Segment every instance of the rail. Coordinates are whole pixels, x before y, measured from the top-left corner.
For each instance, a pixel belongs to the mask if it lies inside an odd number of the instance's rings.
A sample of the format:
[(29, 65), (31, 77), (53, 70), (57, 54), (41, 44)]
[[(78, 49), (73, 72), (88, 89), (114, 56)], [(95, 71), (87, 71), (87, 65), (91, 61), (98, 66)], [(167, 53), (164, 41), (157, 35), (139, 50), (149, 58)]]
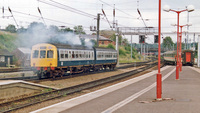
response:
[(106, 78), (101, 79), (86, 83), (70, 87), (57, 90), (55, 90), (48, 92), (40, 94), (35, 95), (33, 96), (27, 97), (20, 99), (8, 102), (2, 103), (1, 102), (0, 112), (4, 113), (5, 112), (9, 112), (26, 107), (39, 103), (50, 100), (64, 96), (87, 89), (101, 85), (111, 82), (113, 82), (117, 80), (125, 78), (144, 71), (155, 66), (157, 63), (156, 61), (155, 63), (151, 63), (147, 65), (144, 67), (140, 68), (136, 70), (133, 70), (129, 72), (127, 72), (120, 74), (116, 75)]

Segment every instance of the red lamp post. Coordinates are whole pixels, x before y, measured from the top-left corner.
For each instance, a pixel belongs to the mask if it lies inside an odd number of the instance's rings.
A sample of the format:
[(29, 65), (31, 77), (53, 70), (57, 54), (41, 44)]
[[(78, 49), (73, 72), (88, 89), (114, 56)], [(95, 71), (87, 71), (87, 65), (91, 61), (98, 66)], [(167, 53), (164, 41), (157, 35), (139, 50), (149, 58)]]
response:
[(160, 69), (160, 54), (161, 50), (160, 47), (161, 49), (160, 45), (161, 33), (161, 0), (159, 0), (159, 13), (158, 18), (159, 16), (158, 27), (158, 66), (157, 81), (157, 100), (161, 100), (162, 98), (162, 75)]
[(181, 47), (180, 49), (181, 44), (181, 40), (179, 36), (179, 16), (181, 12), (188, 11), (189, 12), (194, 11), (194, 6), (190, 5), (187, 7), (187, 9), (179, 11), (173, 10), (168, 7), (170, 6), (166, 6), (164, 7), (164, 11), (170, 12), (168, 11), (176, 12), (177, 14), (177, 53), (176, 58), (177, 62), (176, 69), (176, 80), (179, 80), (179, 70), (181, 63)]
[[(181, 54), (182, 46), (182, 40), (181, 42), (182, 36), (182, 28), (185, 26), (191, 26), (191, 24), (188, 24), (184, 25), (180, 25), (180, 52)], [(182, 71), (182, 62), (180, 61), (181, 62), (180, 65), (180, 71)], [(180, 57), (180, 59), (181, 59), (181, 58)]]

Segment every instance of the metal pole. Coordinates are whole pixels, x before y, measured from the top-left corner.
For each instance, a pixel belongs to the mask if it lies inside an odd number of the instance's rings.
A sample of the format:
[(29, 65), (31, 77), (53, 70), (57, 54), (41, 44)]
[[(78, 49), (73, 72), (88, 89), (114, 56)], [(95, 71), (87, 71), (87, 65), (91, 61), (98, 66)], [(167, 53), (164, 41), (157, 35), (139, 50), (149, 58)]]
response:
[(147, 56), (149, 56), (148, 51), (148, 43), (147, 46)]
[(97, 47), (99, 47), (99, 33), (100, 21), (100, 14), (98, 12), (97, 17)]
[(198, 35), (198, 60), (197, 58), (198, 62), (197, 60), (197, 66), (200, 67), (200, 35)]
[(116, 21), (116, 29), (115, 27), (116, 30), (116, 34), (115, 32), (116, 38), (116, 47), (118, 59), (117, 60), (117, 67), (119, 64), (119, 43), (118, 45), (119, 41), (118, 39), (119, 33), (119, 29), (117, 23), (117, 19)]
[(177, 12), (177, 53), (176, 58), (177, 62), (176, 69), (176, 80), (179, 80), (179, 16), (180, 12)]
[(142, 54), (142, 43), (140, 44), (141, 46), (141, 56)]
[(144, 42), (144, 62), (146, 57), (145, 50), (145, 46), (146, 44)]
[(180, 26), (181, 32), (180, 30), (179, 36), (180, 34), (180, 55), (179, 53), (180, 61), (180, 71), (182, 71), (182, 62), (181, 57), (182, 45), (182, 39), (181, 41), (182, 37), (182, 30), (183, 26)]
[[(188, 34), (189, 30), (189, 26), (187, 26), (187, 39), (186, 43), (187, 41), (186, 48), (187, 49), (189, 49), (188, 45), (189, 37), (189, 32)], [(189, 23), (189, 13), (188, 11), (187, 18), (187, 23)]]
[(195, 52), (195, 34), (194, 32), (193, 44), (193, 49)]
[(131, 36), (131, 62), (132, 60), (132, 34)]
[(118, 33), (114, 34), (116, 35), (116, 46), (117, 54), (118, 58), (117, 65), (119, 65), (119, 61), (118, 63), (119, 59), (119, 55), (118, 42)]
[(160, 71), (160, 55), (161, 49), (160, 45), (161, 35), (161, 0), (159, 0), (159, 13), (158, 17), (159, 15), (158, 28), (158, 67), (157, 82), (157, 100), (162, 100), (162, 75)]

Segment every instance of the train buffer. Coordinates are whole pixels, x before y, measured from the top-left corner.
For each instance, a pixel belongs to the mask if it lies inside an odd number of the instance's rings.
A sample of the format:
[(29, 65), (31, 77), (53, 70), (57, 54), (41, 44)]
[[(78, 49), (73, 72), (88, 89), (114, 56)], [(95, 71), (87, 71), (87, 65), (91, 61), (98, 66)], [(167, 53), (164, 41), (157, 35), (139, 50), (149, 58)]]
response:
[(31, 112), (32, 113), (64, 113), (199, 113), (200, 109), (200, 95), (199, 97), (200, 91), (200, 69), (198, 68), (187, 66), (183, 66), (183, 70), (180, 74), (180, 80), (175, 80), (175, 76), (176, 68), (173, 66), (166, 66), (161, 69), (162, 76), (163, 80), (162, 89), (162, 100), (156, 100), (156, 76), (157, 72), (156, 70), (138, 77), (116, 84), (112, 86), (89, 93), (72, 99), (36, 110)]

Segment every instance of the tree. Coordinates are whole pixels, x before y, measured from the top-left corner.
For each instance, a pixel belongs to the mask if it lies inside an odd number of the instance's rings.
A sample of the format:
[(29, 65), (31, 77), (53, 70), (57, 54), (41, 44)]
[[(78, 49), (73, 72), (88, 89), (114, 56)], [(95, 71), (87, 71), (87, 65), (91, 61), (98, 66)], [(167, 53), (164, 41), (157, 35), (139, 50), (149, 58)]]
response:
[(15, 25), (10, 24), (10, 26), (9, 24), (6, 28), (6, 31), (8, 31), (12, 33), (15, 33), (16, 32), (16, 28)]
[(49, 26), (49, 30), (54, 32), (58, 32), (59, 30), (60, 29), (56, 26), (54, 25), (50, 25), (52, 26)]
[(42, 23), (40, 22), (33, 22), (28, 26), (27, 31), (33, 33), (37, 33), (35, 32), (39, 33), (43, 32), (47, 30), (46, 26)]
[(168, 36), (163, 39), (163, 44), (164, 48), (172, 49), (173, 47), (174, 42), (172, 40), (170, 36)]
[[(118, 36), (118, 42), (120, 46), (122, 44), (122, 40), (123, 40), (121, 35)], [(111, 36), (110, 37), (111, 40), (116, 42), (116, 35), (114, 34)]]
[(74, 27), (74, 32), (77, 34), (86, 34), (82, 26), (83, 25), (79, 25)]
[(23, 33), (27, 31), (25, 30), (28, 30), (23, 27), (22, 27), (18, 29), (17, 30), (18, 33)]
[(64, 28), (59, 31), (66, 33), (71, 32), (72, 34), (73, 30), (73, 29), (68, 28)]

